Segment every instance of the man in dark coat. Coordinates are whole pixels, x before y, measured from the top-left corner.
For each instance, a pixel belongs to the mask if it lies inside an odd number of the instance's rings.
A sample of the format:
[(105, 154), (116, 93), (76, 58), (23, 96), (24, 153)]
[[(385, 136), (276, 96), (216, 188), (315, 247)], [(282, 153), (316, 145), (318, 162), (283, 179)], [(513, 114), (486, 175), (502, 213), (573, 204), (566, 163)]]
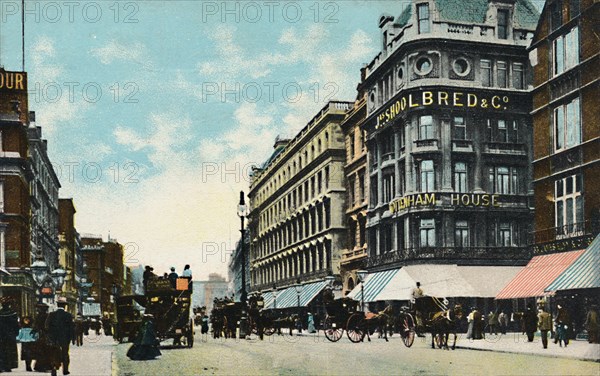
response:
[(538, 318), (536, 314), (533, 309), (533, 305), (529, 305), (526, 312), (524, 314), (524, 321), (525, 331), (527, 335), (528, 342), (533, 342), (534, 338), (534, 335), (537, 330), (538, 326)]
[(12, 308), (12, 297), (3, 297), (1, 301), (2, 305), (2, 309), (0, 309), (0, 372), (11, 372), (11, 370), (18, 367), (18, 355), (16, 338), (19, 332), (19, 328), (18, 317), (16, 313)]
[(171, 267), (170, 270), (172, 271), (168, 274), (168, 278), (170, 282), (171, 286), (171, 287), (175, 289), (176, 287), (178, 276), (178, 275), (175, 271), (175, 267)]
[(49, 340), (57, 349), (57, 353), (53, 362), (52, 375), (55, 376), (57, 370), (62, 363), (63, 375), (67, 375), (70, 373), (68, 369), (70, 360), (69, 355), (69, 346), (71, 341), (74, 336), (74, 328), (72, 315), (64, 310), (67, 301), (57, 301), (58, 308), (56, 311), (49, 313), (46, 323), (46, 327)]

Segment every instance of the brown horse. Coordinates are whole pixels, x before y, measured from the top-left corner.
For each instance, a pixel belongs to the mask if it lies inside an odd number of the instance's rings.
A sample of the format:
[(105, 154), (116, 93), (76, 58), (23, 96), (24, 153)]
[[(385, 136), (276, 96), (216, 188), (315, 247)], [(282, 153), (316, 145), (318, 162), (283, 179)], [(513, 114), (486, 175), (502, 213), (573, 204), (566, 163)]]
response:
[(462, 313), (462, 307), (460, 304), (456, 304), (452, 310), (449, 309), (444, 311), (436, 312), (432, 317), (430, 324), (432, 339), (431, 347), (435, 349), (435, 340), (439, 348), (449, 349), (448, 342), (450, 333), (453, 333), (453, 341), (452, 350), (454, 350), (456, 344), (458, 327), (463, 314)]
[(377, 329), (379, 332), (379, 338), (383, 337), (386, 341), (389, 341), (387, 337), (387, 329), (388, 325), (391, 321), (392, 308), (389, 304), (386, 308), (377, 314), (369, 313), (365, 316), (364, 322), (366, 327), (363, 329), (367, 336), (369, 342), (371, 341), (370, 336)]

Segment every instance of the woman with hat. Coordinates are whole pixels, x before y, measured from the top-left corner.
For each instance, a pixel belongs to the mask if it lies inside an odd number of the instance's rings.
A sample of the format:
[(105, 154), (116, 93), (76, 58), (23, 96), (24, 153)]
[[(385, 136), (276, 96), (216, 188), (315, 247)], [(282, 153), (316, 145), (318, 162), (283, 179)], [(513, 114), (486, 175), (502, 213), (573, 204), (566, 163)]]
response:
[(33, 323), (33, 332), (38, 335), (38, 339), (34, 346), (33, 353), (33, 357), (36, 361), (33, 369), (38, 372), (48, 372), (52, 369), (50, 357), (53, 349), (48, 343), (45, 325), (48, 315), (49, 305), (42, 303), (38, 303), (36, 306), (36, 316)]
[(133, 344), (127, 352), (127, 356), (132, 360), (151, 360), (162, 354), (158, 348), (159, 342), (156, 337), (153, 320), (153, 316), (150, 314), (144, 314), (140, 330), (138, 332)]

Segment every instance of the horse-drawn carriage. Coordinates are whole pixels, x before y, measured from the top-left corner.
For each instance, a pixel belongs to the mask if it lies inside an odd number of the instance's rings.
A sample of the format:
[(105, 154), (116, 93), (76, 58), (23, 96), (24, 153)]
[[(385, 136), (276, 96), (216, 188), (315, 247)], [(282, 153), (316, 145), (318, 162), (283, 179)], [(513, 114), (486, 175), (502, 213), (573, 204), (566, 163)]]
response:
[(157, 338), (161, 341), (173, 338), (173, 346), (186, 347), (193, 347), (194, 339), (194, 328), (193, 319), (190, 314), (191, 310), (191, 293), (185, 284), (178, 285), (178, 289), (173, 288), (168, 279), (149, 280), (146, 291), (146, 298), (145, 313), (153, 315), (156, 329)]
[[(347, 330), (347, 324), (348, 320), (357, 310), (358, 302), (350, 298), (340, 298), (342, 299), (333, 300), (325, 302), (326, 316), (323, 323), (323, 328), (326, 338), (330, 341), (334, 342), (339, 341), (343, 334), (344, 330)], [(348, 337), (351, 338), (351, 334), (347, 333)]]
[(431, 348), (439, 347), (448, 349), (448, 342), (450, 333), (454, 335), (453, 350), (455, 347), (457, 334), (463, 314), (461, 304), (456, 304), (452, 309), (446, 300), (430, 296), (425, 296), (417, 299), (413, 305), (412, 312), (414, 316), (417, 330), (418, 333), (427, 332), (431, 333), (432, 339)]
[(244, 308), (243, 302), (235, 302), (231, 299), (226, 297), (222, 299), (215, 298), (213, 302), (213, 308), (211, 312), (211, 321), (214, 338), (219, 338), (222, 336), (226, 338), (236, 338), (236, 333), (237, 325), (241, 318)]
[(116, 324), (114, 330), (114, 338), (121, 343), (125, 341), (131, 342), (133, 341), (142, 322), (141, 311), (146, 304), (146, 297), (141, 295), (128, 295), (124, 296), (118, 297), (116, 301)]

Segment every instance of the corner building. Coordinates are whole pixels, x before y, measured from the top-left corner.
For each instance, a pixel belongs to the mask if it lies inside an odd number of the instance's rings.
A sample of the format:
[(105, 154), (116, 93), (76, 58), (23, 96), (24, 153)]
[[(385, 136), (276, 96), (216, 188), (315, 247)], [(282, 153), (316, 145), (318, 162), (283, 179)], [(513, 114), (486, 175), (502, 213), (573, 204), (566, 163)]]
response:
[(528, 0), (419, 1), (410, 3), (397, 18), (384, 14), (380, 19), (381, 51), (366, 68), (366, 76), (360, 87), (367, 92), (367, 118), (363, 125), (367, 138), (370, 195), (367, 226), (369, 259), (368, 271), (384, 270), (414, 263), (441, 263), (469, 265), (523, 265), (530, 259), (530, 253), (527, 247), (532, 229), (532, 124), (529, 116), (531, 71), (527, 50), (537, 23), (538, 13)]
[[(262, 168), (254, 168), (249, 194), (251, 209), (248, 226), (251, 236), (250, 261), (251, 277), (251, 290), (256, 291), (270, 290), (275, 284), (277, 289), (294, 285), (298, 279), (303, 283), (321, 281), (329, 274), (339, 274), (339, 265), (346, 238), (345, 228), (343, 224), (345, 208), (344, 170), (345, 154), (344, 139), (340, 124), (353, 103), (331, 101), (291, 140), (276, 140), (273, 154)], [(281, 299), (277, 307), (284, 308)], [(296, 306), (295, 296), (292, 305)]]

